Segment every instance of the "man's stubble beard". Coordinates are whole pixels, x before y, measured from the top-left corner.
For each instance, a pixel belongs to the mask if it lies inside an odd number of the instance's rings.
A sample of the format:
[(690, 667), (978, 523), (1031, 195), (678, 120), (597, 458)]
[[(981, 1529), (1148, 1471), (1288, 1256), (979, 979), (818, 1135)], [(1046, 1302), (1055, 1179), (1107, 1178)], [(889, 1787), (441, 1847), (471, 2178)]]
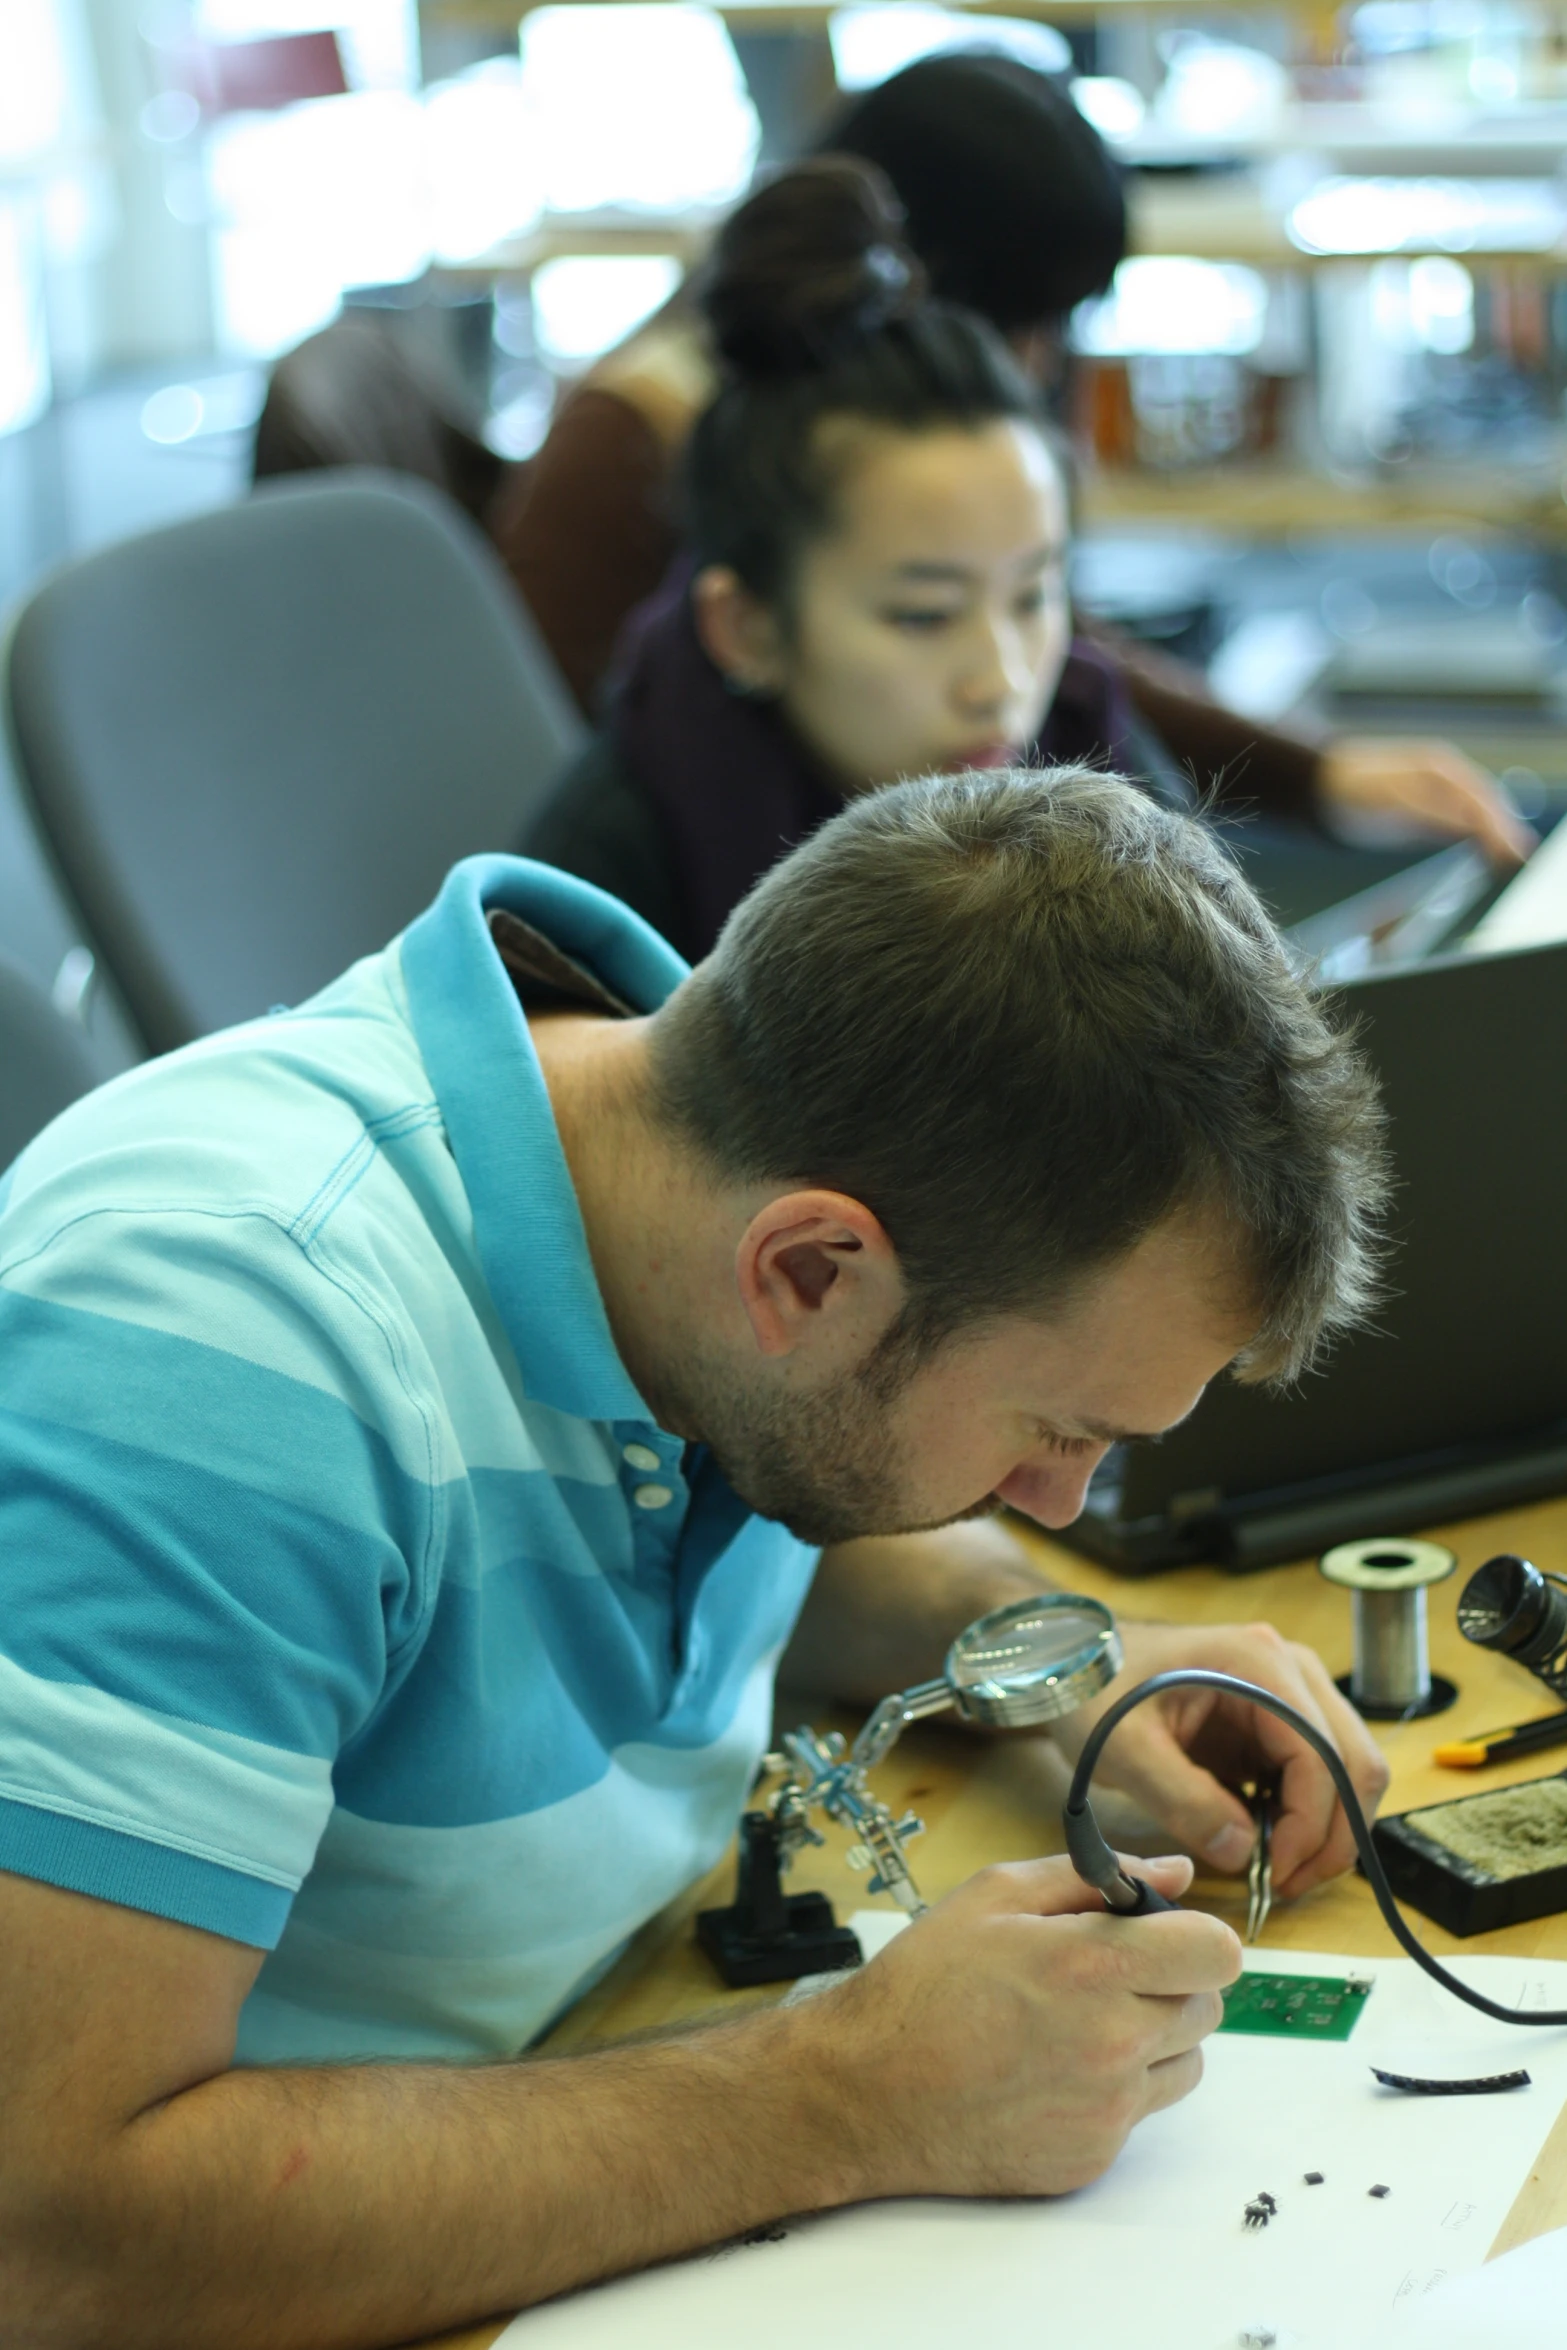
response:
[(882, 1341), (860, 1366), (813, 1393), (746, 1391), (734, 1380), (731, 1367), (688, 1363), (681, 1394), (657, 1411), (662, 1425), (698, 1430), (732, 1489), (757, 1514), (782, 1524), (799, 1540), (821, 1548), (869, 1536), (909, 1533), (992, 1515), (1003, 1505), (995, 1494), (933, 1519), (912, 1502), (910, 1466), (893, 1430), (893, 1408), (923, 1359), (907, 1347)]

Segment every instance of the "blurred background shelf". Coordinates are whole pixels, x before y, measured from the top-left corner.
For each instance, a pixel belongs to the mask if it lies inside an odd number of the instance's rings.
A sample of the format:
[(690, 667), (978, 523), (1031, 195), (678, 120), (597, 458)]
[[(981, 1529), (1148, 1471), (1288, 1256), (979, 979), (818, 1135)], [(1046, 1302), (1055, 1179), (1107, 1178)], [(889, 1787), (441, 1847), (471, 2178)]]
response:
[[(1222, 0), (1217, 7), (1197, 11), (1185, 0), (948, 0), (964, 17), (1014, 19), (1042, 22), (1090, 22), (1102, 15), (1204, 17), (1207, 21), (1231, 13)], [(821, 31), (841, 9), (831, 0), (714, 0), (716, 14), (754, 30)], [(469, 26), (515, 28), (524, 16), (557, 0), (418, 0), (421, 23), (426, 27)], [(1281, 0), (1285, 12), (1310, 18), (1324, 14), (1319, 0)], [(579, 5), (607, 7), (631, 4), (631, 0), (576, 0)]]
[[(1189, 523), (1250, 537), (1305, 533), (1334, 535), (1378, 529), (1520, 531), (1567, 538), (1567, 483), (1560, 471), (1550, 480), (1529, 479), (1501, 466), (1451, 466), (1396, 478), (1341, 477), (1293, 463), (1253, 461), (1156, 473), (1137, 467), (1089, 467), (1081, 480), (1081, 514), (1087, 527), (1138, 525), (1174, 528)], [(1567, 469), (1567, 440), (1562, 439), (1562, 466)]]

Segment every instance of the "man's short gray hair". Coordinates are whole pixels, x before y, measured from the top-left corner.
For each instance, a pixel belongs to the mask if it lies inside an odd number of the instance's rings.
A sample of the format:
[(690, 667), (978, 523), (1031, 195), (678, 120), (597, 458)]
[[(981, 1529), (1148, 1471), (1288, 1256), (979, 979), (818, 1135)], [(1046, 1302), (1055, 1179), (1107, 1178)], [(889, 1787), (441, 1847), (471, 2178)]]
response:
[(928, 779), (858, 798), (763, 879), (732, 915), (714, 951), (660, 1012), (653, 1028), (656, 1103), (725, 1179), (822, 1185), (862, 1200), (890, 1234), (908, 1287), (902, 1334), (923, 1350), (955, 1330), (1010, 1313), (1056, 1310), (1173, 1213), (1217, 1214), (1257, 1331), (1238, 1366), (1249, 1380), (1293, 1379), (1335, 1333), (1363, 1319), (1372, 1296), (1387, 1169), (1376, 1083), (1364, 1058), (1289, 960), (1273, 925), (1225, 850), (1203, 825), (1094, 770), (1067, 768)]

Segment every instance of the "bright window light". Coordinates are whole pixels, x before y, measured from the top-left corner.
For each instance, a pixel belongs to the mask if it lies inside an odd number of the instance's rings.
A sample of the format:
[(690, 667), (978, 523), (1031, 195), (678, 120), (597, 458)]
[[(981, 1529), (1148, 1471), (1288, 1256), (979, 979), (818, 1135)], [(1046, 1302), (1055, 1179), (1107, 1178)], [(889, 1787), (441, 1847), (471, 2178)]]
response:
[(426, 125), (418, 97), (417, 0), (195, 0), (189, 23), (197, 38), (221, 43), (332, 28), (337, 34), (352, 94), (303, 102), (276, 112), (236, 114), (210, 126), (204, 139), (205, 207), (211, 222), (216, 319), (221, 346), (239, 356), (268, 359), (332, 320), (350, 286), (404, 282), (422, 273), (432, 257), (433, 208), (426, 179)]
[(683, 273), (678, 258), (669, 255), (601, 256), (561, 257), (544, 263), (533, 275), (532, 288), (538, 346), (546, 358), (579, 363), (591, 360), (629, 335), (672, 295)]
[(77, 262), (104, 251), (114, 236), (117, 218), (112, 179), (104, 161), (90, 159), (84, 150), (100, 128), (96, 80), (81, 0), (0, 0), (0, 188), (11, 170), (32, 179), (44, 268)]
[(333, 318), (346, 287), (406, 282), (422, 273), (431, 259), (429, 210), (423, 180), (423, 116), (417, 101), (391, 91), (309, 101), (277, 114), (235, 116), (213, 127), (208, 143), (208, 187), (212, 207), (220, 335), (224, 349), (251, 356), (270, 357)]
[(1153, 114), (1163, 129), (1199, 138), (1260, 136), (1270, 130), (1289, 99), (1290, 87), (1288, 72), (1277, 60), (1256, 49), (1179, 31), (1169, 37), (1166, 78), (1154, 100)]
[(27, 199), (0, 200), (0, 434), (16, 430), (33, 422), (49, 404), (51, 381), (45, 325), (41, 260), (35, 211)]
[(1354, 9), (1349, 21), (1353, 37), (1361, 48), (1371, 54), (1393, 54), (1425, 47), (1432, 38), (1431, 12), (1424, 0), (1366, 0), (1366, 4)]
[(1384, 253), (1435, 247), (1439, 252), (1551, 250), (1567, 228), (1567, 208), (1556, 185), (1548, 180), (1494, 179), (1470, 182), (1450, 179), (1329, 177), (1297, 204), (1288, 223), (1291, 240), (1303, 251), (1327, 254)]
[(266, 388), (265, 377), (260, 369), (247, 369), (194, 382), (167, 385), (149, 397), (141, 410), (141, 427), (146, 438), (158, 446), (177, 447), (198, 438), (242, 432), (254, 427), (262, 407)]
[(828, 20), (836, 80), (843, 91), (870, 89), (923, 57), (954, 49), (1001, 51), (1050, 74), (1070, 72), (1072, 60), (1069, 44), (1055, 28), (1025, 20), (986, 16), (982, 18), (920, 0), (877, 0), (877, 4), (841, 9)]
[(1442, 255), (1429, 255), (1410, 262), (1389, 259), (1376, 262), (1371, 273), (1372, 322), (1378, 337), (1392, 348), (1405, 353), (1427, 352), (1455, 356), (1471, 348), (1474, 340), (1474, 283), (1470, 272), (1462, 263)]
[(426, 170), (433, 213), (431, 234), (437, 258), (450, 262), (465, 262), (534, 225), (542, 208), (542, 185), (530, 144), (519, 63), (496, 58), (457, 79), (430, 87), (425, 99)]
[(196, 0), (192, 27), (201, 39), (221, 41), (252, 39), (329, 28), (337, 33), (350, 86), (355, 90), (414, 90), (419, 82), (417, 0)]
[(1112, 142), (1133, 137), (1143, 126), (1147, 110), (1142, 94), (1129, 81), (1111, 76), (1078, 77), (1071, 85), (1073, 98), (1079, 110), (1105, 140)]
[(1122, 262), (1107, 297), (1082, 306), (1076, 315), (1073, 335), (1079, 349), (1098, 356), (1214, 355), (1243, 356), (1257, 350), (1266, 327), (1268, 297), (1265, 279), (1247, 266), (1188, 258), (1148, 256)]
[(1435, 353), (1454, 355), (1470, 349), (1474, 339), (1474, 281), (1467, 267), (1445, 256), (1424, 256), (1409, 265), (1410, 316), (1414, 332), (1423, 347)]
[(17, 163), (42, 152), (64, 136), (69, 117), (69, 97), (56, 0), (0, 0), (0, 159)]
[(1503, 56), (1482, 55), (1476, 57), (1469, 67), (1468, 81), (1471, 94), (1483, 105), (1503, 105), (1515, 101), (1519, 95), (1519, 69), (1515, 62)]
[(556, 211), (632, 210), (671, 213), (688, 207), (724, 205), (742, 195), (750, 180), (759, 141), (759, 126), (731, 40), (718, 14), (682, 0), (627, 0), (627, 5), (543, 6), (524, 18), (520, 37), (528, 141), (538, 162), (545, 205)]

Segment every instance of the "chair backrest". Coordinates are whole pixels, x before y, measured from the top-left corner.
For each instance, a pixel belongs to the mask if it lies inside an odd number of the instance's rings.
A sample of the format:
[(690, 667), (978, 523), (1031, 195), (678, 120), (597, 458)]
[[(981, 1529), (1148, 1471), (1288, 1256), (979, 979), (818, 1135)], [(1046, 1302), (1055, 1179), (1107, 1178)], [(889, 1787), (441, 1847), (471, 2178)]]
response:
[(84, 1030), (57, 1011), (45, 992), (17, 966), (0, 957), (0, 1173), (53, 1117), (100, 1081), (104, 1071)]
[(371, 466), (422, 479), (446, 491), (477, 520), (483, 516), (508, 469), (461, 416), (459, 402), (407, 345), (392, 317), (364, 310), (349, 312), (284, 355), (274, 364), (256, 430), (252, 462), (255, 481), (323, 469)]
[(466, 519), (435, 492), (377, 475), (336, 474), (289, 484), (86, 557), (48, 579), (14, 621), (0, 678), (19, 778), (64, 884), (149, 1048), (156, 1051), (309, 994), (358, 956), (379, 948), (427, 902), (454, 860), (477, 851), (511, 848), (583, 735), (583, 725), (499, 563)]

